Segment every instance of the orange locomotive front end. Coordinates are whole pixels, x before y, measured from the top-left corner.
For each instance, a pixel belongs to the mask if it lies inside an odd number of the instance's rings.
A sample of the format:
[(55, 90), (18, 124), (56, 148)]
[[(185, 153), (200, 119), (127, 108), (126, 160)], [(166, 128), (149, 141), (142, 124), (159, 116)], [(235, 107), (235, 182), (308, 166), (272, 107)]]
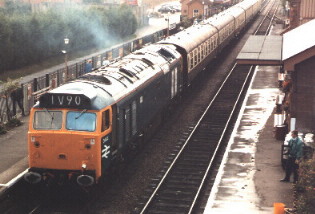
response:
[(29, 172), (25, 175), (25, 179), (31, 183), (37, 183), (41, 181), (48, 182), (53, 181), (58, 184), (62, 184), (66, 182), (76, 182), (80, 185), (85, 186), (89, 186), (97, 183), (110, 161), (111, 125), (111, 106), (98, 110), (89, 110), (84, 106), (79, 109), (77, 104), (82, 104), (82, 97), (79, 95), (52, 95), (47, 95), (51, 101), (57, 99), (58, 105), (62, 99), (74, 101), (67, 106), (61, 105), (62, 109), (50, 104), (55, 108), (35, 107), (31, 110), (28, 137), (29, 161)]

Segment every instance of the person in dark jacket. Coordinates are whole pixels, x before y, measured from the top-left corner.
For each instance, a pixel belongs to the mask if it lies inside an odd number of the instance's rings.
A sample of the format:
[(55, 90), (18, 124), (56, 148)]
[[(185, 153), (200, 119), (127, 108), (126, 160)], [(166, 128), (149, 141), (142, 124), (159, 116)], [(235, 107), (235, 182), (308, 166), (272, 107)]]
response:
[(25, 114), (23, 104), (23, 98), (24, 98), (23, 94), (23, 90), (21, 87), (17, 89), (12, 92), (11, 92), (10, 96), (13, 104), (13, 114), (15, 117), (16, 113), (16, 105), (17, 103), (22, 112), (22, 115), (25, 116)]
[(92, 60), (88, 60), (85, 65), (85, 68), (84, 73), (88, 73), (92, 71), (92, 65), (93, 67), (92, 62)]
[(298, 131), (295, 130), (291, 132), (291, 134), (292, 138), (289, 141), (289, 148), (288, 159), (286, 163), (285, 174), (285, 178), (279, 181), (284, 182), (290, 182), (290, 177), (293, 171), (294, 177), (294, 182), (295, 184), (298, 180), (298, 174), (299, 162), (300, 162), (303, 155), (303, 145), (304, 145), (302, 141), (298, 136)]

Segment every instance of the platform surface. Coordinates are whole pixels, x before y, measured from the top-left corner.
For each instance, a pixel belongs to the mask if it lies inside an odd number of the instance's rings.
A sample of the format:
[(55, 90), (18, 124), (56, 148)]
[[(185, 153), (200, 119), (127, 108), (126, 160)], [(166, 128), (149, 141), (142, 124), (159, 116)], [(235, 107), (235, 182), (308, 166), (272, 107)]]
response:
[(27, 139), (28, 123), (29, 117), (20, 117), (22, 124), (21, 126), (10, 129), (6, 134), (0, 136), (0, 147), (1, 145), (0, 154), (0, 193), (11, 186), (17, 179), (19, 179), (28, 167), (27, 148)]
[(204, 213), (208, 214), (219, 213), (231, 213), (235, 214), (254, 213), (259, 213), (268, 214), (273, 213), (273, 204), (278, 202), (286, 204), (287, 207), (292, 207), (293, 197), (292, 183), (283, 183), (278, 181), (284, 177), (284, 172), (281, 166), (280, 158), (282, 141), (278, 141), (274, 137), (273, 111), (275, 106), (276, 98), (279, 92), (277, 78), (278, 68), (270, 66), (260, 66), (257, 70), (249, 90), (248, 91), (239, 116), (231, 137), (222, 162), (211, 193)]

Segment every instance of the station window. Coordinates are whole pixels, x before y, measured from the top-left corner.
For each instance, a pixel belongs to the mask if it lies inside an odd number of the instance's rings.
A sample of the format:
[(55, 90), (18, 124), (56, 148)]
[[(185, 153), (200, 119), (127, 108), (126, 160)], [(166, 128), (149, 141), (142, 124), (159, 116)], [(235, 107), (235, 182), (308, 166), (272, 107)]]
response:
[(110, 125), (110, 112), (111, 111), (107, 110), (103, 112), (102, 113), (102, 129), (101, 131), (103, 132), (108, 129), (109, 129)]
[(194, 9), (193, 12), (193, 17), (195, 17), (199, 16), (199, 10), (198, 9)]

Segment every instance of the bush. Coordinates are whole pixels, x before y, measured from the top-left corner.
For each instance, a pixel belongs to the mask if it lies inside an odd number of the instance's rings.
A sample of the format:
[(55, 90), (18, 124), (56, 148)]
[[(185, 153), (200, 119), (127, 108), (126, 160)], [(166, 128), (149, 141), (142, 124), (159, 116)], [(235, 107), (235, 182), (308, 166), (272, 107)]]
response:
[(1, 123), (0, 125), (0, 135), (7, 133), (6, 129), (5, 128)]
[(22, 123), (18, 118), (14, 117), (6, 123), (6, 125), (8, 128), (12, 128), (17, 127), (21, 125), (22, 125)]
[(295, 192), (295, 200), (294, 205), (296, 209), (296, 213), (301, 214), (309, 214), (314, 213), (315, 207), (315, 160), (311, 159), (302, 163), (300, 166), (299, 173), (299, 180), (297, 184), (296, 184), (294, 188)]

